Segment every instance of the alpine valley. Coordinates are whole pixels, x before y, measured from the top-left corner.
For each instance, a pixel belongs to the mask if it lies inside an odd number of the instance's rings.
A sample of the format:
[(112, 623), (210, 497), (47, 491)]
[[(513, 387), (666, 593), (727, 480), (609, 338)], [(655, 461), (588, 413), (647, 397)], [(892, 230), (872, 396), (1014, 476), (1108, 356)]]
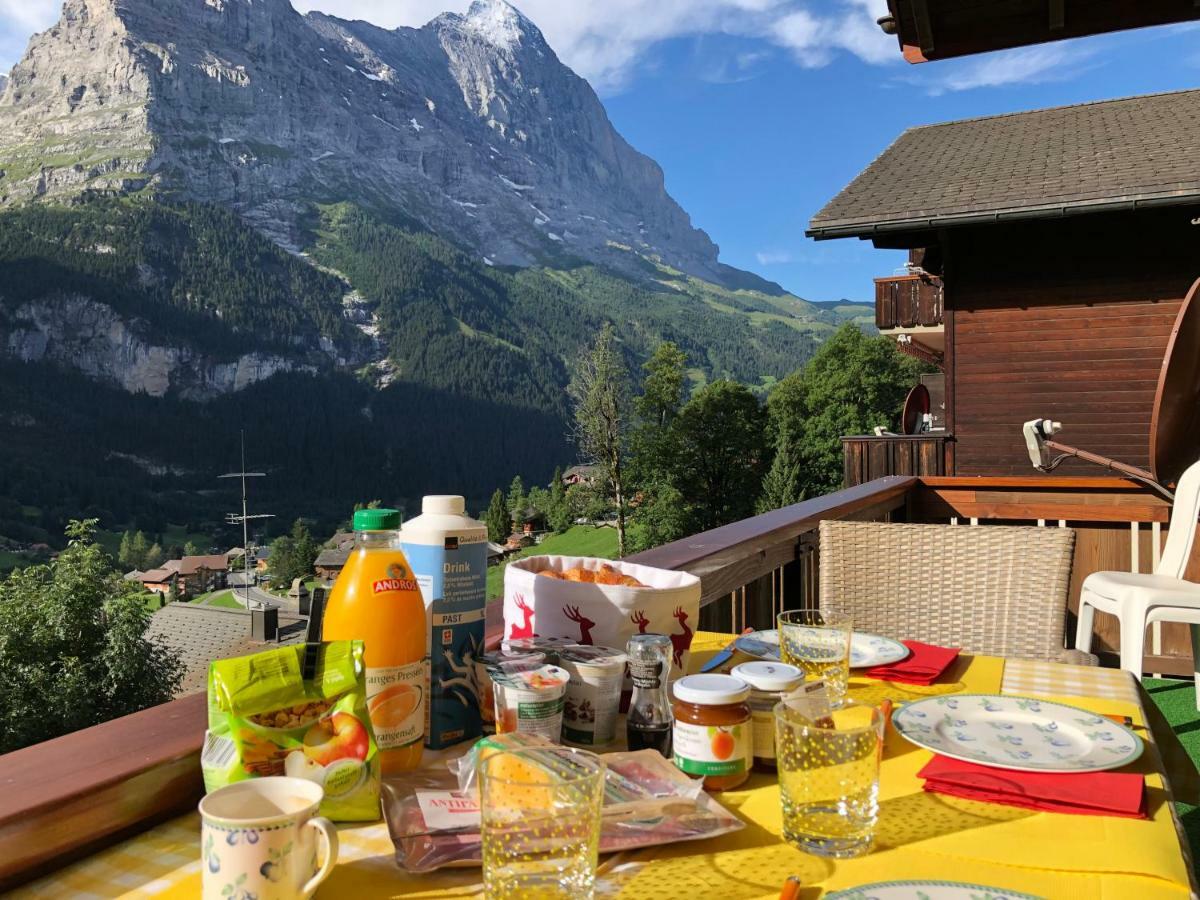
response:
[(0, 537), (43, 540), (79, 513), (159, 531), (165, 522), (217, 522), (232, 500), (213, 477), (235, 465), (243, 427), (249, 463), (270, 472), (257, 497), (286, 522), (299, 513), (338, 518), (355, 499), (405, 502), (431, 491), (466, 492), (473, 507), (516, 472), (539, 484), (574, 455), (567, 439), (570, 366), (604, 321), (613, 321), (632, 370), (665, 338), (685, 349), (695, 383), (726, 376), (762, 388), (801, 365), (840, 322), (870, 316), (867, 304), (811, 304), (760, 278), (720, 263), (718, 249), (666, 192), (661, 168), (621, 139), (590, 86), (559, 61), (535, 25), (503, 0), (480, 0), (464, 15), (445, 13), (421, 28), (387, 30), (318, 13), (300, 15), (284, 0), (66, 0), (59, 23), (35, 38), (0, 90)]

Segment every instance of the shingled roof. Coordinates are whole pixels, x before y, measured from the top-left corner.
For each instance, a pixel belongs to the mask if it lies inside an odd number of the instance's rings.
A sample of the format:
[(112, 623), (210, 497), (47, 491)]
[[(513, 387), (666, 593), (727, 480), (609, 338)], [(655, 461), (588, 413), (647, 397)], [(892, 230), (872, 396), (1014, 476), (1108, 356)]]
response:
[(1200, 142), (1200, 91), (1196, 89), (951, 122), (909, 129), (811, 219), (808, 236), (819, 238), (854, 236), (866, 237), (885, 231), (908, 231), (1011, 218), (1040, 218), (1081, 212), (1194, 202), (1200, 198), (1200, 169), (1195, 154)]

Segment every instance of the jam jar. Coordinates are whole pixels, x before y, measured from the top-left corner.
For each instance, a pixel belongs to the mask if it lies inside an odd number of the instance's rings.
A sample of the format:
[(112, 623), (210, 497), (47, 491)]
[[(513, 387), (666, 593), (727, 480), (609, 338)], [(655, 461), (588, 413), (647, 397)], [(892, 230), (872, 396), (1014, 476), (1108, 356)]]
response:
[(704, 788), (710, 792), (737, 788), (748, 778), (752, 764), (752, 743), (751, 710), (748, 702), (751, 687), (736, 677), (719, 674), (696, 674), (682, 677), (673, 684), (673, 748), (675, 765), (685, 773), (704, 776)]
[(805, 680), (804, 672), (798, 667), (783, 663), (756, 661), (741, 664), (733, 668), (731, 674), (745, 682), (752, 688), (748, 702), (751, 709), (753, 740), (753, 767), (756, 771), (773, 772), (777, 769), (775, 747), (775, 706), (781, 701), (783, 696), (800, 686)]

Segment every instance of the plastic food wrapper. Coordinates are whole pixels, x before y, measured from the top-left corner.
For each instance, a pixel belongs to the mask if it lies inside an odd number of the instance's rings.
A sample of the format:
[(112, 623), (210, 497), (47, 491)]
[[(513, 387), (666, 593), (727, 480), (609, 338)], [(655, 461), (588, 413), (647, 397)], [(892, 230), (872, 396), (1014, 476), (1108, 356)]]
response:
[(208, 726), (201, 761), (206, 791), (254, 777), (281, 775), (304, 778), (323, 786), (325, 794), (320, 813), (336, 821), (371, 821), (379, 819), (381, 780), (380, 762), (366, 704), (366, 680), (362, 641), (337, 641), (321, 644), (314, 678), (306, 682), (302, 674), (304, 643), (210, 663), (208, 678)]
[[(481, 862), (480, 815), (473, 774), (482, 755), (503, 750), (535, 750), (541, 748), (562, 750), (536, 736), (508, 734), (482, 739), (452, 770), (426, 769), (387, 778), (384, 785), (384, 807), (399, 866), (410, 873), (421, 873), (448, 866), (479, 866)], [(743, 828), (743, 822), (702, 791), (701, 782), (692, 780), (654, 750), (603, 754), (606, 769), (606, 786), (600, 841), (601, 853), (719, 836)], [(460, 778), (470, 786), (460, 790)]]

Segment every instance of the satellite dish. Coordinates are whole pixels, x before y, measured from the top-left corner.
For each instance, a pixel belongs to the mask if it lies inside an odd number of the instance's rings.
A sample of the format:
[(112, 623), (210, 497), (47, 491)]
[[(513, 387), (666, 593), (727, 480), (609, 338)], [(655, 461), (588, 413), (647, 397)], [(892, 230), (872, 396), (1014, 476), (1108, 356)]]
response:
[(1187, 467), (1200, 458), (1200, 278), (1192, 286), (1177, 316), (1168, 343), (1157, 386), (1150, 429), (1149, 459), (1155, 479), (1162, 484), (1174, 483)]
[(1200, 458), (1200, 279), (1196, 279), (1187, 294), (1174, 323), (1160, 371), (1154, 402), (1149, 437), (1150, 470), (1143, 469), (1064, 444), (1050, 438), (1063, 428), (1060, 423), (1041, 418), (1024, 423), (1024, 433), (1031, 460), (1038, 470), (1050, 472), (1066, 458), (1073, 457), (1103, 466), (1143, 482), (1171, 499), (1172, 495), (1167, 486), (1175, 482), (1187, 467)]
[(901, 432), (906, 435), (913, 435), (921, 432), (925, 416), (930, 412), (931, 404), (929, 391), (924, 384), (918, 384), (909, 391), (904, 403), (901, 422)]

